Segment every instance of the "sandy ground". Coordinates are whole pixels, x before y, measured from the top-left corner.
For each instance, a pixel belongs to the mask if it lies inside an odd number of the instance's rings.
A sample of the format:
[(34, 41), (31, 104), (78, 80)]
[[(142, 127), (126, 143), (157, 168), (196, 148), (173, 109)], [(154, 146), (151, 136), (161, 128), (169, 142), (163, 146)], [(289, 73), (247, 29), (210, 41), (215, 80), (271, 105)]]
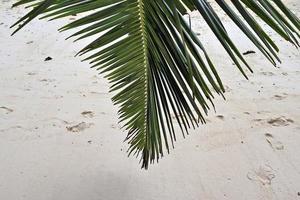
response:
[[(208, 124), (192, 131), (186, 139), (180, 138), (171, 154), (163, 158), (159, 164), (152, 165), (148, 171), (141, 170), (136, 158), (127, 158), (126, 150), (128, 146), (122, 142), (126, 133), (122, 131), (117, 123), (117, 108), (111, 104), (107, 81), (73, 55), (83, 44), (63, 40), (68, 33), (59, 34), (56, 30), (63, 22), (46, 23), (45, 21), (35, 21), (14, 37), (10, 37), (9, 26), (25, 12), (20, 9), (10, 9), (10, 1), (2, 1), (0, 8), (0, 167), (0, 200), (158, 200), (162, 199), (187, 200), (218, 200), (222, 199), (247, 200), (269, 199), (288, 200), (300, 199), (300, 84), (300, 52), (274, 35), (282, 51), (280, 55), (283, 62), (277, 69), (271, 66), (259, 53), (248, 55), (247, 59), (255, 71), (248, 81), (244, 79), (214, 39), (197, 14), (191, 14), (194, 28), (212, 56), (227, 88), (226, 102), (219, 96), (216, 100), (217, 113), (211, 112), (208, 118)], [(253, 46), (246, 41), (236, 30), (229, 20), (225, 19), (228, 30), (243, 51), (252, 50)], [(300, 0), (290, 0), (286, 3), (300, 16)], [(48, 56), (54, 59), (45, 62)]]

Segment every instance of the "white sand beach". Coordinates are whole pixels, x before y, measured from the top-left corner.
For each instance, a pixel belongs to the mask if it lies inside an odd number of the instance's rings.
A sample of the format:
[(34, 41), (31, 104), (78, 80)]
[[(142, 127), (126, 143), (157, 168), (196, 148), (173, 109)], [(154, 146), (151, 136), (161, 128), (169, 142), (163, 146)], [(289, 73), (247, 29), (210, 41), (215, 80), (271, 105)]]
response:
[[(70, 33), (58, 33), (57, 29), (67, 21), (72, 21), (77, 17), (51, 22), (35, 20), (13, 37), (9, 27), (26, 12), (21, 8), (10, 9), (13, 1), (1, 0), (0, 8), (0, 200), (223, 200), (296, 200), (300, 198), (300, 53), (296, 48), (269, 31), (281, 50), (279, 55), (282, 61), (275, 69), (245, 38), (225, 15), (220, 11), (220, 16), (224, 19), (226, 28), (243, 52), (253, 49), (257, 53), (244, 56), (254, 69), (253, 75), (248, 71), (249, 80), (245, 79), (233, 64), (197, 13), (191, 13), (192, 26), (212, 57), (226, 87), (226, 101), (217, 95), (215, 100), (216, 112), (212, 110), (207, 118), (207, 123), (194, 130), (184, 140), (178, 129), (178, 140), (169, 155), (165, 155), (157, 164), (151, 165), (149, 171), (141, 170), (139, 160), (134, 157), (127, 157), (127, 144), (123, 142), (127, 134), (118, 123), (117, 108), (111, 103), (107, 80), (85, 62), (80, 62), (80, 58), (73, 56), (85, 45), (84, 41), (77, 43), (65, 39)], [(285, 0), (288, 7), (300, 17), (300, 0)]]

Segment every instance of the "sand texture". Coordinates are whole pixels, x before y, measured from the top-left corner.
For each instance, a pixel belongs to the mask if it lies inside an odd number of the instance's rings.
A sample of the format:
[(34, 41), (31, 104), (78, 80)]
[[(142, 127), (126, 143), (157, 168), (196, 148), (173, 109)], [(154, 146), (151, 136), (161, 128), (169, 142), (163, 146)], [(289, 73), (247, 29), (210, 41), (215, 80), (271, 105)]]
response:
[[(219, 12), (229, 33), (243, 52), (252, 50), (256, 52), (245, 56), (247, 60), (253, 67), (254, 73), (248, 72), (249, 80), (245, 80), (213, 36), (199, 14), (191, 13), (192, 26), (206, 47), (214, 62), (226, 87), (226, 101), (217, 96), (215, 100), (216, 114), (212, 110), (207, 118), (207, 123), (194, 131), (184, 140), (178, 128), (178, 140), (170, 155), (166, 155), (158, 164), (152, 165), (148, 171), (141, 170), (137, 159), (133, 157), (127, 158), (127, 144), (123, 143), (126, 134), (118, 124), (117, 109), (112, 103), (107, 81), (94, 70), (89, 68), (88, 63), (80, 62), (80, 58), (74, 58), (75, 54), (87, 41), (76, 43), (63, 40), (69, 33), (60, 34), (56, 30), (67, 21), (73, 21), (77, 16), (52, 23), (36, 20), (12, 38), (9, 26), (26, 12), (20, 8), (10, 9), (11, 1), (1, 0), (0, 8), (0, 200), (220, 200), (224, 199), (235, 200), (296, 200), (300, 198), (300, 52), (267, 29), (281, 50), (280, 55), (282, 62), (276, 69), (245, 38), (222, 12)], [(287, 5), (300, 17), (300, 0), (286, 0)]]

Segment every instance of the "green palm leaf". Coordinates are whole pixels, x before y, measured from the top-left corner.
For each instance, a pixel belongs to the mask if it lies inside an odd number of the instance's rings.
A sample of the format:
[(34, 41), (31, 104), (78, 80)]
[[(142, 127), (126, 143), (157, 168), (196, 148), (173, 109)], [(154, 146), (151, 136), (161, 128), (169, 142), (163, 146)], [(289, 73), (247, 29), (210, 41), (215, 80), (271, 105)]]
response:
[[(96, 39), (83, 48), (77, 55), (86, 55), (85, 60), (89, 61), (92, 67), (104, 73), (111, 84), (111, 88), (116, 94), (112, 99), (115, 104), (119, 106), (119, 118), (128, 132), (129, 154), (141, 155), (142, 167), (147, 168), (149, 164), (157, 160), (174, 145), (176, 138), (172, 116), (174, 115), (184, 136), (190, 127), (195, 128), (200, 123), (205, 123), (204, 117), (213, 105), (214, 92), (222, 96), (225, 91), (218, 73), (203, 46), (183, 17), (188, 11), (198, 10), (226, 51), (243, 75), (247, 78), (242, 66), (245, 66), (251, 71), (250, 67), (231, 39), (216, 12), (206, 0), (63, 0), (20, 0), (14, 6), (26, 4), (32, 10), (11, 27), (17, 27), (13, 33), (19, 30), (33, 19), (41, 15), (52, 20), (79, 14), (81, 18), (62, 27), (59, 31), (63, 31), (76, 28), (75, 33), (69, 37), (80, 40), (90, 37), (96, 37)], [(283, 38), (294, 45), (299, 46), (298, 40), (300, 27), (300, 20), (279, 0), (233, 0), (229, 3), (224, 0), (214, 0), (219, 6), (272, 64), (276, 65), (276, 60), (280, 61), (277, 55), (278, 48), (254, 17), (255, 14)]]

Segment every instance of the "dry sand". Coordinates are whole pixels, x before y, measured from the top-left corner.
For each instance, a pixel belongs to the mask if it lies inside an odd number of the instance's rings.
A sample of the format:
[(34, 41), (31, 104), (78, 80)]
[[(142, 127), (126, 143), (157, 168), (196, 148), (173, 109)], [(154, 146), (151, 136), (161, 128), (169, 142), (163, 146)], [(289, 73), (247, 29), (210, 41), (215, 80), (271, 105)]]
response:
[[(2, 1), (0, 8), (0, 167), (0, 200), (158, 200), (163, 199), (184, 200), (218, 200), (222, 199), (247, 200), (269, 199), (288, 200), (300, 199), (300, 54), (292, 45), (285, 43), (271, 32), (281, 48), (280, 56), (283, 62), (275, 69), (258, 53), (246, 56), (255, 71), (248, 81), (244, 79), (211, 35), (198, 14), (191, 14), (194, 28), (212, 56), (227, 88), (226, 103), (221, 97), (216, 98), (217, 113), (211, 112), (208, 118), (208, 124), (192, 131), (186, 139), (179, 138), (175, 148), (170, 155), (164, 157), (159, 164), (152, 165), (148, 171), (141, 170), (136, 158), (127, 158), (126, 150), (127, 145), (122, 142), (126, 133), (122, 131), (117, 123), (117, 108), (111, 104), (107, 81), (103, 77), (99, 77), (96, 71), (89, 69), (88, 64), (79, 62), (79, 58), (72, 57), (84, 44), (65, 41), (66, 33), (60, 34), (55, 30), (64, 22), (47, 23), (43, 21), (35, 21), (14, 37), (10, 37), (9, 26), (25, 12), (21, 9), (10, 9), (10, 1)], [(255, 50), (236, 30), (229, 20), (225, 19), (227, 28), (242, 51)], [(300, 16), (300, 0), (287, 0), (287, 4)], [(44, 61), (49, 56), (52, 60)]]

